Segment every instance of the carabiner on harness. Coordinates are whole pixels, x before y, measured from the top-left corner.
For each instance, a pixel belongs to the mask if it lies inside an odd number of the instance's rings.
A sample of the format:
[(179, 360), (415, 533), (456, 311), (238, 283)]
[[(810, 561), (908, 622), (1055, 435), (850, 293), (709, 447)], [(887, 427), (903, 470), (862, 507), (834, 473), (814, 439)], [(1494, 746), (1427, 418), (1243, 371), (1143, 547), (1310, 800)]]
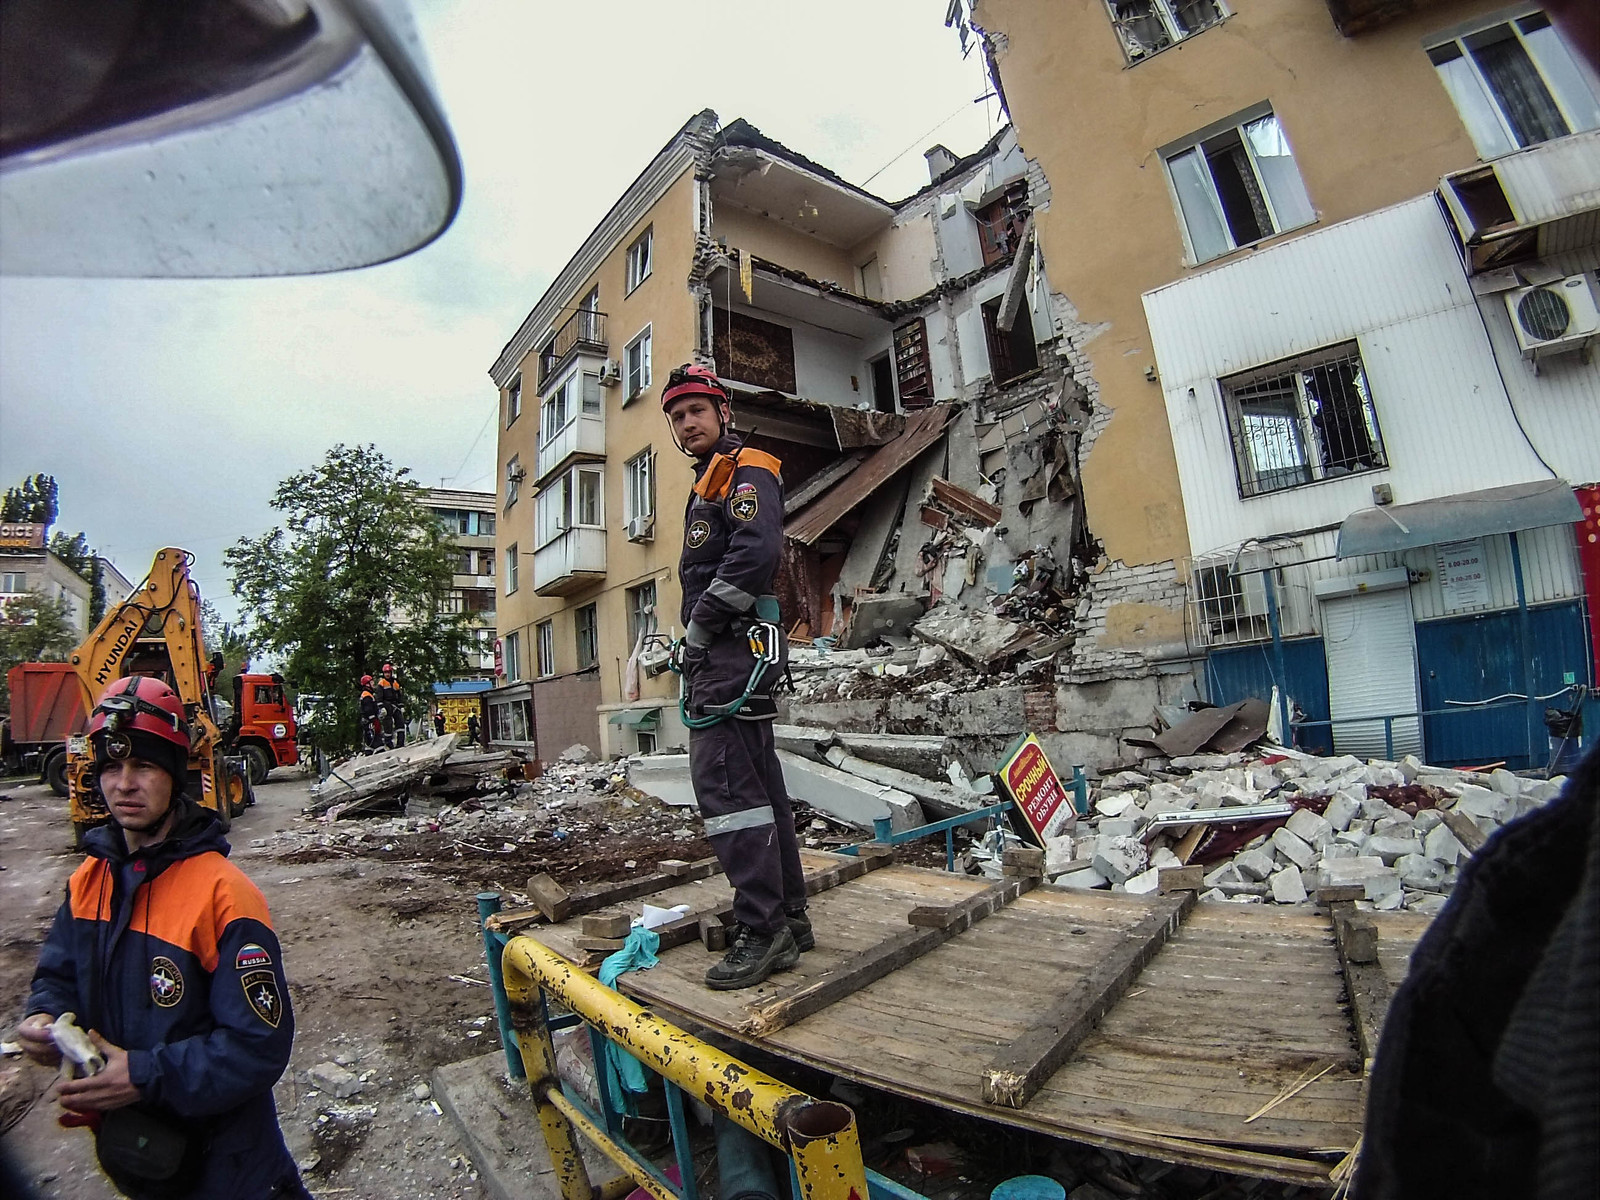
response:
[(673, 641), (669, 666), (680, 678), (679, 706), (681, 718), (686, 727), (693, 729), (709, 728), (737, 715), (753, 696), (768, 667), (778, 662), (781, 655), (781, 634), (776, 624), (768, 621), (754, 621), (748, 627), (747, 636), (754, 663), (743, 693), (728, 705), (705, 706), (705, 716), (693, 717), (689, 710), (690, 695), (688, 678), (682, 667), (683, 639)]

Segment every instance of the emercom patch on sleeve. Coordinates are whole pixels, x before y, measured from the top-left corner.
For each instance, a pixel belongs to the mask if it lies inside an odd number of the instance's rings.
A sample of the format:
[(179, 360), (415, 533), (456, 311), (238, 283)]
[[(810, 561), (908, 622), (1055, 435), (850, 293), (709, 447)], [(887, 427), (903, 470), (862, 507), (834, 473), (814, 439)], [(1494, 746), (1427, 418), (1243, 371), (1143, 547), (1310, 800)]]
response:
[(729, 502), (729, 510), (732, 516), (740, 521), (749, 522), (755, 518), (759, 509), (759, 495), (752, 485), (742, 485), (751, 487), (749, 491), (736, 493)]
[(241, 984), (250, 1007), (258, 1017), (273, 1028), (277, 1028), (281, 1020), (283, 1007), (275, 973), (269, 969), (252, 971), (241, 977)]

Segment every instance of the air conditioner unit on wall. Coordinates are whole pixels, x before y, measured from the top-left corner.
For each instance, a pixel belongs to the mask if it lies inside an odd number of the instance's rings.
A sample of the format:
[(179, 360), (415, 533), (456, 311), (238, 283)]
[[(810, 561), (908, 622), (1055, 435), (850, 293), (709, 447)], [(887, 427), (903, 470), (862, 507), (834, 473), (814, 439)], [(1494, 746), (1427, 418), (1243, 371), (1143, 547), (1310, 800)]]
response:
[(1202, 618), (1214, 633), (1243, 631), (1239, 628), (1267, 615), (1264, 573), (1258, 570), (1236, 574), (1225, 564), (1196, 568), (1194, 584)]
[(627, 534), (629, 542), (645, 542), (653, 540), (653, 515), (645, 515), (632, 518), (627, 522)]
[(621, 364), (616, 360), (607, 358), (602, 365), (598, 377), (599, 383), (603, 386), (614, 386), (621, 381)]
[(1523, 356), (1536, 362), (1543, 357), (1583, 349), (1600, 334), (1600, 306), (1597, 302), (1594, 281), (1587, 275), (1575, 275), (1548, 283), (1518, 288), (1504, 294), (1505, 300)]

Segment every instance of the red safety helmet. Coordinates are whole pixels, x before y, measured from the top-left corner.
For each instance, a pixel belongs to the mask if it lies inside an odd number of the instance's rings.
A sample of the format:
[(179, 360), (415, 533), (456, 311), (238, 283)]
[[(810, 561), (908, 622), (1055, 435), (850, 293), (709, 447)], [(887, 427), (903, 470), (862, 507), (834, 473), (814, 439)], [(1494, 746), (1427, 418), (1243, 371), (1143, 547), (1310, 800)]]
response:
[(382, 671), (385, 674), (392, 674), (394, 670), (392, 664), (387, 662), (383, 664)]
[(371, 686), (373, 683), (373, 677), (369, 674), (362, 676), (360, 681), (362, 686)]
[(706, 396), (720, 403), (731, 403), (731, 393), (710, 368), (694, 364), (686, 364), (670, 372), (661, 399), (662, 409), (667, 412), (675, 401), (692, 396)]
[(103, 692), (92, 713), (88, 729), (97, 767), (103, 767), (111, 761), (137, 757), (165, 768), (180, 787), (187, 776), (190, 742), (181, 699), (165, 682), (148, 676), (135, 676), (115, 681)]

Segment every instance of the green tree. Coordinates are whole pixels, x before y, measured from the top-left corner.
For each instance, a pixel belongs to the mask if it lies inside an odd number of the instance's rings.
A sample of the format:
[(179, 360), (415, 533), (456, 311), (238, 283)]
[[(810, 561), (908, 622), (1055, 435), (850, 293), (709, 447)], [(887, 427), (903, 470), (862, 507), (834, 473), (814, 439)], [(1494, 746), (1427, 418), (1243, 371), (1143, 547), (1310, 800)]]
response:
[(71, 609), (67, 601), (34, 590), (16, 596), (0, 607), (0, 708), (9, 711), (9, 687), (6, 680), (7, 673), (18, 664), (35, 661), (62, 661), (79, 640), (71, 622)]
[(68, 565), (91, 585), (89, 628), (94, 629), (105, 615), (107, 600), (102, 559), (89, 544), (83, 531), (71, 536), (59, 531), (49, 538), (49, 550)]
[(58, 513), (58, 486), (53, 476), (38, 473), (24, 479), (20, 485), (6, 489), (0, 504), (0, 521), (9, 522), (39, 524), (47, 528), (55, 523)]
[(318, 708), (329, 715), (317, 738), (328, 747), (354, 745), (359, 739), (359, 678), (394, 662), (413, 718), (424, 711), (433, 681), (461, 674), (473, 639), (470, 614), (442, 611), (452, 581), (454, 553), (440, 524), (421, 502), (422, 489), (372, 445), (353, 447), (334, 446), (319, 465), (282, 481), (271, 504), (285, 516), (284, 523), (256, 539), (242, 539), (224, 554), (257, 650), (272, 654), (282, 665), (282, 674), (296, 691), (326, 698)]

